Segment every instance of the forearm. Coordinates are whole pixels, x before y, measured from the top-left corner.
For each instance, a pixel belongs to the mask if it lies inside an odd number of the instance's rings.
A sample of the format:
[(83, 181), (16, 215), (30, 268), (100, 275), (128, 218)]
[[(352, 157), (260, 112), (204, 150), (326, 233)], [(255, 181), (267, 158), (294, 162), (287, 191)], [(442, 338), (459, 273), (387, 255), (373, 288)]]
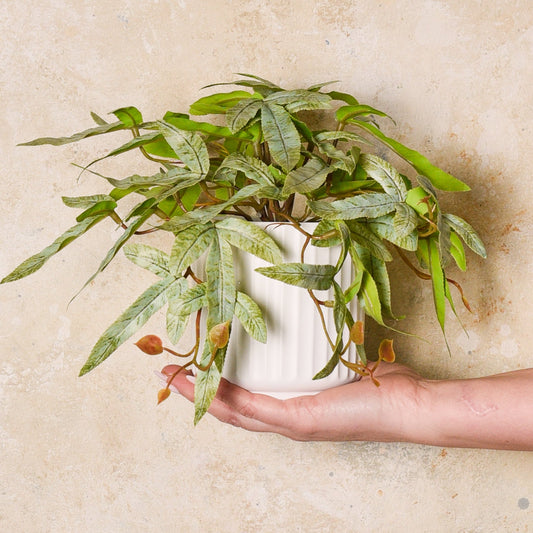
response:
[(488, 377), (465, 380), (427, 381), (421, 384), (420, 400), (418, 404), (418, 412), (406, 422), (406, 440), (441, 446), (525, 450), (533, 450), (533, 368)]

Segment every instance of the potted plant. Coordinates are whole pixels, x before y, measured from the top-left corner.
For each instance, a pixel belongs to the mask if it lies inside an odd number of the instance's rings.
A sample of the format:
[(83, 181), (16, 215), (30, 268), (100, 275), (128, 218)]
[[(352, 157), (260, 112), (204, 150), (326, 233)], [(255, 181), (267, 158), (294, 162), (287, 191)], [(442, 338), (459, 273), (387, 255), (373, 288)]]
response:
[[(160, 338), (149, 334), (136, 343), (145, 353), (158, 354), (165, 351), (187, 359), (183, 366), (196, 368), (195, 423), (204, 415), (218, 388), (229, 348), (251, 359), (233, 339), (238, 322), (247, 334), (261, 343), (266, 341), (265, 310), (250, 295), (248, 278), (239, 265), (248, 256), (257, 258), (254, 286), (263, 286), (259, 278), (273, 280), (279, 286), (297, 287), (307, 297), (315, 319), (292, 307), (292, 295), (276, 313), (280, 322), (295, 321), (288, 331), (295, 336), (299, 328), (308, 338), (320, 330), (325, 341), (318, 350), (326, 354), (326, 363), (313, 369), (314, 379), (325, 378), (340, 367), (370, 377), (379, 361), (395, 359), (391, 340), (381, 342), (377, 362), (368, 361), (364, 350), (363, 313), (384, 326), (386, 319), (396, 319), (391, 310), (391, 291), (387, 269), (394, 256), (406, 262), (415, 274), (432, 282), (436, 315), (444, 333), (446, 300), (454, 311), (451, 285), (455, 285), (467, 307), (461, 288), (445, 272), (453, 264), (466, 269), (464, 244), (485, 258), (485, 248), (473, 228), (459, 216), (441, 211), (436, 191), (467, 191), (469, 186), (430, 163), (424, 156), (382, 133), (375, 120), (388, 115), (344, 93), (325, 89), (328, 83), (289, 91), (257, 76), (243, 74), (233, 84), (240, 89), (220, 92), (196, 100), (187, 114), (168, 112), (159, 121), (146, 121), (134, 106), (113, 111), (116, 120), (108, 122), (92, 112), (96, 126), (69, 137), (36, 139), (24, 145), (60, 145), (128, 129), (133, 138), (82, 169), (100, 176), (110, 190), (90, 196), (62, 198), (66, 206), (81, 209), (75, 224), (46, 248), (23, 262), (1, 282), (15, 281), (36, 271), (53, 255), (103, 220), (110, 220), (124, 229), (86, 285), (105, 269), (122, 248), (129, 260), (159, 276), (100, 337), (79, 374), (84, 375), (101, 363), (167, 303), (167, 335), (173, 345), (179, 341), (191, 315), (196, 339), (191, 350), (183, 355), (163, 345)], [(115, 178), (96, 173), (91, 167), (102, 159), (118, 156), (137, 149), (156, 166), (152, 174)], [(143, 242), (154, 231), (172, 232), (175, 242), (168, 254)], [(384, 150), (403, 159), (410, 171), (402, 173), (381, 154)], [(129, 212), (123, 212), (120, 203), (128, 195), (140, 200)], [(189, 116), (215, 115), (210, 123)], [(296, 236), (297, 244), (287, 244), (285, 234)], [(168, 397), (168, 387), (159, 392), (159, 402)]]

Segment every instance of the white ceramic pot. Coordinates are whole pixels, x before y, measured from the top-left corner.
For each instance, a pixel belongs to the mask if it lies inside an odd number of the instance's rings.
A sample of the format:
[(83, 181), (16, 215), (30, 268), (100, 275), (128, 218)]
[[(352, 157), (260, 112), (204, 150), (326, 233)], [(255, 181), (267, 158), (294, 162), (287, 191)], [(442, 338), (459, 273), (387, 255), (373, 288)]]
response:
[[(324, 334), (318, 311), (306, 290), (267, 278), (254, 271), (257, 267), (269, 265), (262, 260), (234, 249), (237, 288), (249, 294), (262, 308), (267, 327), (267, 344), (262, 344), (249, 337), (235, 318), (223, 374), (230, 381), (252, 391), (283, 398), (316, 393), (322, 390), (350, 382), (355, 379), (355, 373), (341, 364), (326, 378), (314, 381), (312, 377), (325, 366), (331, 356), (332, 351)], [(275, 239), (283, 251), (285, 262), (299, 262), (301, 249), (305, 241), (305, 236), (290, 225), (284, 224), (261, 223), (262, 227)], [(305, 262), (315, 264), (336, 264), (340, 251), (339, 247), (326, 248), (309, 245), (305, 253)], [(352, 264), (348, 259), (335, 279), (344, 287), (348, 286), (352, 276)], [(335, 329), (332, 309), (323, 307), (327, 326), (331, 336), (335, 339)], [(355, 298), (351, 305), (351, 311), (355, 320), (363, 320), (364, 314)], [(332, 301), (333, 295), (331, 291), (314, 291), (318, 299)], [(353, 362), (357, 359), (355, 347), (353, 343), (343, 357)], [(309, 233), (313, 232), (317, 224), (305, 223), (301, 226)]]

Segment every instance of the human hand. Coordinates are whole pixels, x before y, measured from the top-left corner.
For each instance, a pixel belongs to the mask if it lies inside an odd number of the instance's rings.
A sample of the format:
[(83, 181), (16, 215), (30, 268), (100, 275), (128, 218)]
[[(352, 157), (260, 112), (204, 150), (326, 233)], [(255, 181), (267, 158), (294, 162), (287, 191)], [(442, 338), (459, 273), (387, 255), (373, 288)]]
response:
[[(312, 395), (298, 397), (286, 400), (279, 400), (266, 395), (253, 393), (222, 379), (216, 396), (208, 412), (223, 422), (252, 431), (277, 433), (295, 440), (312, 440), (345, 441), (358, 440), (388, 441), (409, 440), (409, 429), (413, 425), (421, 392), (425, 389), (423, 378), (405, 366), (395, 363), (380, 365), (375, 374), (381, 386), (376, 386), (369, 377), (364, 376), (361, 380)], [(182, 371), (172, 380), (170, 389), (193, 402), (194, 394), (193, 375), (188, 371)], [(178, 366), (170, 365), (161, 370), (167, 379), (178, 370)]]

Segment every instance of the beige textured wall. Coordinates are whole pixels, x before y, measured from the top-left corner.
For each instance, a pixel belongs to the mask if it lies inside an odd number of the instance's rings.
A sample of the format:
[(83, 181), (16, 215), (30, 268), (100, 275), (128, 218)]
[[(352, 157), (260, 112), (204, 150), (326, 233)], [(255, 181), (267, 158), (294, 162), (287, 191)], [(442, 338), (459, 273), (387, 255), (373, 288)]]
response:
[[(453, 320), (448, 323), (453, 356), (448, 356), (434, 320), (428, 332), (422, 329), (432, 306), (421, 302), (430, 295), (424, 284), (396, 299), (398, 313), (420, 304), (408, 327), (430, 339), (430, 345), (408, 338), (397, 338), (401, 359), (430, 377), (473, 376), (531, 366), (532, 216), (529, 206), (533, 196), (530, 163), (533, 146), (533, 13), (530, 0), (484, 2), (472, 0), (341, 0), (248, 2), (244, 0), (19, 0), (0, 0), (0, 100), (2, 104), (1, 148), (0, 275), (4, 275), (23, 259), (51, 242), (73, 219), (57, 197), (90, 193), (97, 182), (87, 175), (77, 184), (77, 172), (68, 162), (88, 162), (106, 150), (99, 140), (59, 149), (15, 147), (16, 143), (42, 135), (62, 135), (90, 125), (89, 110), (105, 113), (123, 105), (137, 105), (151, 118), (168, 110), (184, 110), (205, 83), (232, 79), (234, 71), (253, 72), (289, 87), (339, 79), (338, 87), (395, 116), (401, 139), (472, 185), (473, 192), (455, 200), (454, 208), (477, 225), (487, 245), (490, 259), (485, 264), (470, 255), (471, 275), (462, 278), (476, 315), (461, 314), (470, 336)], [(207, 418), (193, 431), (191, 406), (177, 396), (156, 409), (153, 398), (159, 385), (152, 372), (161, 362), (145, 359), (128, 343), (101, 367), (81, 380), (75, 377), (96, 338), (150, 280), (120, 259), (67, 308), (67, 303), (100, 263), (97, 240), (114, 238), (109, 225), (68, 248), (33, 277), (0, 288), (0, 530), (32, 532), (137, 532), (374, 531), (475, 532), (530, 531), (533, 520), (533, 454), (447, 449), (401, 444), (345, 443), (296, 443), (277, 436), (249, 434)], [(107, 167), (121, 174), (119, 161)], [(146, 331), (161, 331), (155, 322)]]

